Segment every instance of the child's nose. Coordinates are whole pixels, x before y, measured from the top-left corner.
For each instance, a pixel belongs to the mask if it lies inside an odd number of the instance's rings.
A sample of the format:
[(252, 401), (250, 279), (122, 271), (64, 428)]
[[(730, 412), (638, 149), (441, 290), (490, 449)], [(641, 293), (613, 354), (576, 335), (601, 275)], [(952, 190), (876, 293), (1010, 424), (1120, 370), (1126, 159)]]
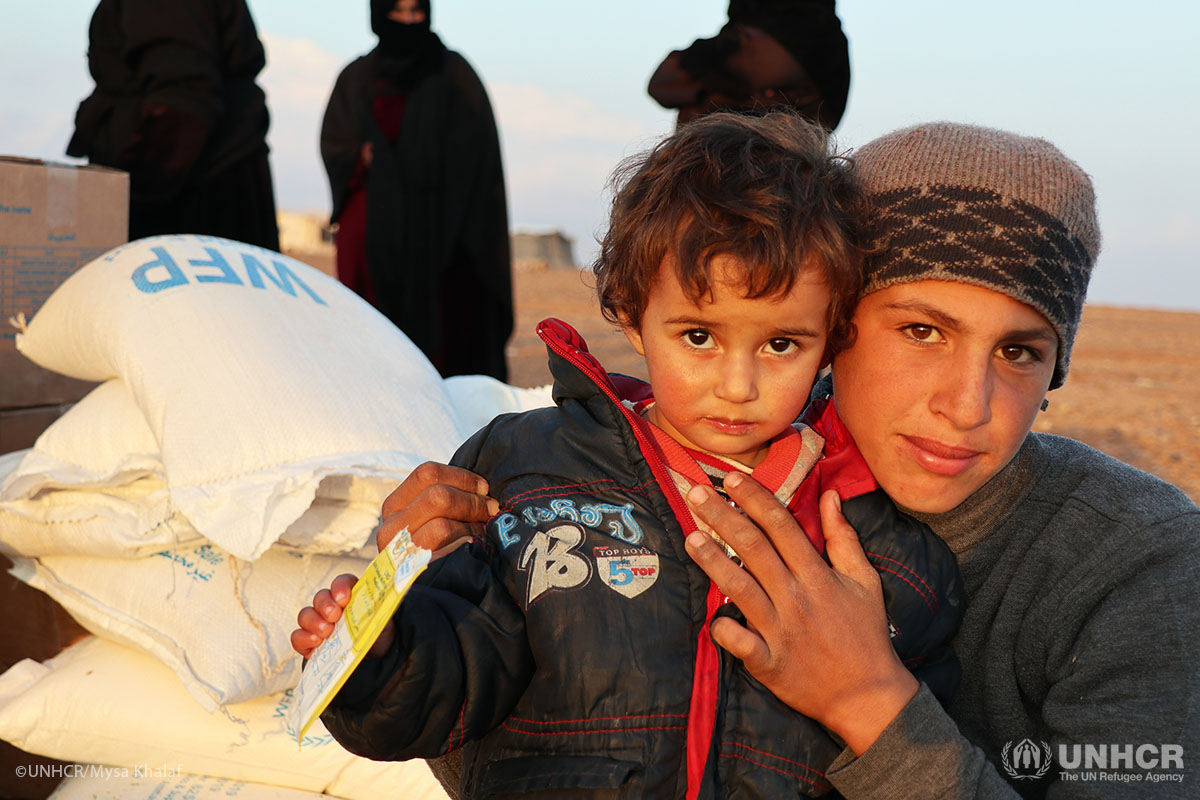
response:
[(720, 375), (716, 385), (715, 393), (717, 397), (728, 402), (737, 403), (746, 403), (758, 398), (756, 368), (752, 358), (731, 357), (724, 360), (720, 367)]

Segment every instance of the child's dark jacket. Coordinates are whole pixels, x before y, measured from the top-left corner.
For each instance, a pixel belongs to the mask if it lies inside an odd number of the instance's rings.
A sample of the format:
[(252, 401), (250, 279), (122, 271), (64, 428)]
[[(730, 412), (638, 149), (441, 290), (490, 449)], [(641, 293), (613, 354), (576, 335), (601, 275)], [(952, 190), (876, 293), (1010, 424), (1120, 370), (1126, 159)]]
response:
[[(352, 752), (381, 761), (436, 756), (463, 746), (462, 798), (540, 792), (556, 797), (763, 798), (819, 796), (830, 789), (822, 773), (841, 749), (819, 725), (786, 707), (711, 640), (708, 627), (715, 613), (742, 617), (684, 551), (684, 537), (695, 525), (640, 419), (621, 403), (619, 393), (573, 329), (550, 319), (538, 328), (549, 347), (557, 407), (498, 418), (461, 447), (453, 463), (484, 475), (502, 508), (481, 537), (431, 566), (396, 613), (396, 641), (385, 657), (364, 661), (322, 717), (335, 738)], [(842, 492), (844, 512), (880, 573), (896, 648), (907, 665), (938, 694), (949, 696), (958, 678), (957, 663), (947, 647), (962, 614), (961, 585), (954, 556), (928, 528), (900, 514), (876, 486), (830, 404), (812, 424), (826, 440), (826, 455), (808, 479)], [(797, 493), (815, 499), (821, 485)]]

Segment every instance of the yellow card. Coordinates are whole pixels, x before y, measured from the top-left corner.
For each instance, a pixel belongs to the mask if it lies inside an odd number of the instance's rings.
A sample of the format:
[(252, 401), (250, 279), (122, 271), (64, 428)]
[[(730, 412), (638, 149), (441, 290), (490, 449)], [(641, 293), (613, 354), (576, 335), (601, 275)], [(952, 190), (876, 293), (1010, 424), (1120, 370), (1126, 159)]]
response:
[(369, 565), (352, 589), (350, 600), (332, 635), (313, 652), (294, 692), (290, 722), (298, 741), (302, 741), (308, 729), (332, 700), (374, 643), (387, 622), (393, 615), (415, 580), (429, 563), (432, 553), (413, 544), (408, 530), (403, 528)]

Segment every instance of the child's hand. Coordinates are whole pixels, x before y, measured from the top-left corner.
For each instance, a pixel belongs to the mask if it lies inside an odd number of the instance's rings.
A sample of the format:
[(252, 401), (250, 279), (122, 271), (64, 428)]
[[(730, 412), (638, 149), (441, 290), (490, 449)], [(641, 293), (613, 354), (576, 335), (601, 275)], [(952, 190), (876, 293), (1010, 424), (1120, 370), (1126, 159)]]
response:
[[(342, 617), (342, 611), (349, 602), (352, 588), (357, 581), (357, 577), (350, 574), (343, 574), (334, 578), (329, 589), (322, 589), (315, 595), (311, 606), (307, 606), (299, 612), (297, 620), (300, 627), (292, 632), (290, 639), (293, 649), (307, 660), (311, 653), (333, 633), (335, 624)], [(389, 619), (366, 657), (376, 657), (386, 652), (394, 639), (394, 623)]]

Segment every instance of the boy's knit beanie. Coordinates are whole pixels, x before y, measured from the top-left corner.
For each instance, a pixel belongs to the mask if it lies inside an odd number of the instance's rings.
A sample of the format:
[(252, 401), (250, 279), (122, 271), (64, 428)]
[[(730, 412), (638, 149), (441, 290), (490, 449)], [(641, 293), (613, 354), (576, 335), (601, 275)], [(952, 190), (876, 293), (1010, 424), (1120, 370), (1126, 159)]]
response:
[(897, 284), (927, 280), (951, 281), (971, 284), (1001, 292), (1039, 311), (1051, 323), (1059, 339), (1057, 361), (1050, 389), (1063, 385), (1090, 275), (1101, 244), (1093, 188), (1088, 174), (1047, 141), (983, 127), (939, 122), (898, 130), (872, 141), (854, 153), (854, 161), (872, 206), (868, 241), (875, 252), (867, 257), (864, 295)]

